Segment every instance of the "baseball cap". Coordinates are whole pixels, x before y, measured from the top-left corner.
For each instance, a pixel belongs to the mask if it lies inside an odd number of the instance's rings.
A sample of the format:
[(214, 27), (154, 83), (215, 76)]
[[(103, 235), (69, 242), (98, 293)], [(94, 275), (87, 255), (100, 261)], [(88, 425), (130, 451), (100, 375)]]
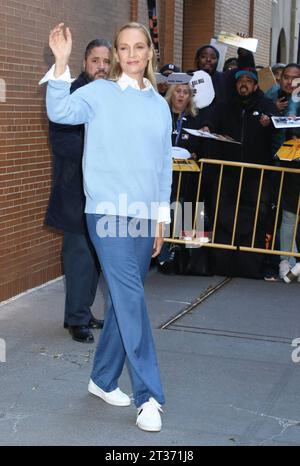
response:
[(273, 65), (272, 66), (272, 71), (276, 71), (278, 69), (283, 69), (287, 66), (285, 64), (281, 63), (277, 63)]
[(180, 68), (174, 64), (165, 64), (159, 71), (160, 74), (165, 75), (165, 74), (168, 70), (170, 72), (174, 72), (176, 73), (180, 72)]
[(246, 75), (250, 77), (257, 82), (258, 82), (258, 76), (257, 72), (255, 68), (242, 68), (244, 69), (239, 69), (235, 74), (235, 79), (238, 80), (242, 75)]

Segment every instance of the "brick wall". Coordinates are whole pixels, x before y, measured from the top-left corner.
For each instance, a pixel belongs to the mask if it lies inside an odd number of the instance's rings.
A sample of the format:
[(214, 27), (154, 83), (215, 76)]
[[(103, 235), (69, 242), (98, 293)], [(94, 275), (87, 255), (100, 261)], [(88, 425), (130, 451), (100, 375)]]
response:
[(263, 0), (255, 0), (254, 5), (254, 13), (253, 36), (259, 40), (259, 46), (255, 57), (257, 65), (269, 65), (270, 63), (271, 34), (272, 14), (272, 2)]
[(209, 43), (214, 33), (215, 23), (215, 0), (185, 0), (184, 5), (184, 14), (183, 27), (184, 31), (183, 56), (183, 70), (192, 69), (194, 68), (194, 58), (197, 48), (201, 45)]
[[(219, 34), (222, 31), (229, 32), (238, 32), (246, 34), (249, 34), (250, 20), (250, 0), (216, 0), (215, 30), (215, 35)], [(228, 48), (227, 57), (233, 57), (237, 56), (237, 48), (229, 46)]]
[(130, 1), (120, 0), (108, 1), (94, 0), (23, 0), (0, 0), (0, 32), (1, 36), (0, 49), (0, 78), (5, 80), (7, 88), (7, 99), (5, 103), (0, 102), (0, 210), (0, 301), (61, 275), (60, 253), (61, 239), (59, 234), (51, 232), (43, 227), (43, 220), (49, 194), (51, 174), (51, 157), (49, 152), (47, 136), (47, 121), (44, 109), (44, 89), (39, 88), (37, 83), (52, 61), (51, 55), (47, 46), (49, 29), (55, 24), (63, 20), (71, 27), (74, 35), (74, 46), (71, 63), (73, 75), (79, 74), (84, 48), (88, 42), (98, 36), (104, 36), (111, 39), (116, 28), (130, 19)]
[(149, 23), (148, 10), (147, 0), (138, 0), (138, 21), (145, 25), (147, 27), (149, 27)]
[[(215, 34), (219, 34), (223, 30), (227, 32), (240, 32), (249, 34), (251, 22), (250, 17), (250, 0), (216, 0), (215, 30)], [(254, 0), (253, 31), (253, 36), (259, 40), (259, 46), (256, 53), (255, 58), (257, 65), (268, 65), (270, 60), (270, 36), (272, 17), (272, 2), (264, 0)], [(232, 47), (228, 47), (227, 57), (232, 56), (236, 56), (236, 48)]]
[(184, 0), (175, 0), (175, 5), (174, 28), (174, 50), (173, 55), (175, 64), (181, 67), (182, 65), (183, 40), (183, 22), (184, 4)]

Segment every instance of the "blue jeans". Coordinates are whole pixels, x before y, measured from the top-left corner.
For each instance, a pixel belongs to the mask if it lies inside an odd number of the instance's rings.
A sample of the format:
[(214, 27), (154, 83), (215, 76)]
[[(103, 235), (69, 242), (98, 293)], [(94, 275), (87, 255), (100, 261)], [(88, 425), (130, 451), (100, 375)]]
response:
[[(289, 251), (297, 253), (298, 252), (297, 248), (296, 243), (292, 244), (293, 243), (293, 239), (296, 220), (296, 214), (283, 209), (282, 214), (282, 221), (280, 229), (280, 247), (282, 251)], [(289, 260), (291, 266), (294, 266), (296, 262), (295, 258), (291, 255), (290, 257), (286, 256), (281, 256), (281, 260)]]
[[(104, 216), (93, 214), (87, 214), (87, 223), (90, 236), (97, 253), (109, 291), (109, 295), (105, 317), (105, 322), (96, 351), (91, 378), (95, 384), (107, 392), (112, 391), (118, 387), (118, 380), (122, 372), (126, 357), (133, 390), (134, 400), (137, 407), (153, 396), (160, 404), (164, 404), (164, 397), (152, 334), (144, 297), (144, 283), (151, 259), (154, 238), (150, 234), (145, 237), (134, 237), (127, 233), (131, 218), (108, 216), (111, 233), (117, 230), (115, 235), (103, 237), (99, 236), (99, 223), (103, 220)], [(149, 229), (151, 221), (145, 221)]]

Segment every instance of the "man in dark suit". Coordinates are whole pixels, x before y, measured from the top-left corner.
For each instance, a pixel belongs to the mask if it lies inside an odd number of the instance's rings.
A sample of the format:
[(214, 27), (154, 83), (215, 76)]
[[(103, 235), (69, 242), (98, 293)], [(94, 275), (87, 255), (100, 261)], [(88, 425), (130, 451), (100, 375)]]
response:
[[(95, 340), (90, 328), (103, 328), (103, 321), (95, 318), (92, 314), (90, 308), (94, 301), (98, 284), (99, 274), (98, 260), (88, 235), (84, 213), (85, 199), (83, 188), (82, 169), (82, 162), (84, 143), (84, 125), (72, 126), (53, 123), (49, 121), (49, 138), (53, 156), (53, 183), (45, 220), (45, 224), (63, 231), (63, 238), (62, 255), (65, 277), (66, 292), (64, 326), (68, 330), (75, 341), (90, 343)], [(83, 65), (83, 71), (71, 86), (70, 93), (77, 89), (97, 79), (105, 79), (109, 73), (111, 44), (106, 39), (96, 39), (89, 43), (86, 49)]]

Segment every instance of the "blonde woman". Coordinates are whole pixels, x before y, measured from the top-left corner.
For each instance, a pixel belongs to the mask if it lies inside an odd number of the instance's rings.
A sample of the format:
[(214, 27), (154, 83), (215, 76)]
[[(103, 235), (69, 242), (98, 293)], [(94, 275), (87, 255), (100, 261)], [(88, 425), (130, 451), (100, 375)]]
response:
[[(83, 167), (87, 222), (90, 236), (98, 255), (109, 290), (109, 301), (105, 316), (105, 322), (95, 356), (94, 365), (88, 389), (92, 393), (111, 405), (126, 406), (130, 405), (130, 398), (119, 389), (118, 381), (127, 358), (133, 390), (134, 402), (138, 409), (136, 422), (139, 428), (148, 431), (159, 431), (161, 427), (160, 407), (165, 402), (144, 295), (144, 282), (151, 258), (158, 255), (163, 243), (163, 224), (170, 221), (169, 206), (172, 173), (171, 152), (171, 120), (168, 106), (163, 98), (156, 92), (153, 72), (154, 52), (149, 33), (143, 25), (136, 23), (127, 23), (117, 32), (114, 43), (110, 80), (98, 80), (82, 88), (70, 95), (68, 81), (68, 64), (72, 46), (71, 31), (61, 23), (50, 32), (49, 44), (55, 57), (55, 65), (45, 80), (49, 79), (47, 94), (47, 109), (49, 118), (57, 123), (76, 124), (86, 124), (86, 136)], [(151, 235), (151, 226), (156, 225), (156, 233)]]
[(196, 129), (200, 129), (200, 122), (198, 116), (198, 110), (194, 104), (192, 88), (187, 84), (180, 84), (178, 85), (171, 85), (168, 90), (165, 98), (169, 105), (172, 119), (172, 145), (182, 147), (188, 150), (194, 159), (198, 159), (200, 154), (201, 143), (197, 137), (191, 135), (184, 131), (184, 128)]

